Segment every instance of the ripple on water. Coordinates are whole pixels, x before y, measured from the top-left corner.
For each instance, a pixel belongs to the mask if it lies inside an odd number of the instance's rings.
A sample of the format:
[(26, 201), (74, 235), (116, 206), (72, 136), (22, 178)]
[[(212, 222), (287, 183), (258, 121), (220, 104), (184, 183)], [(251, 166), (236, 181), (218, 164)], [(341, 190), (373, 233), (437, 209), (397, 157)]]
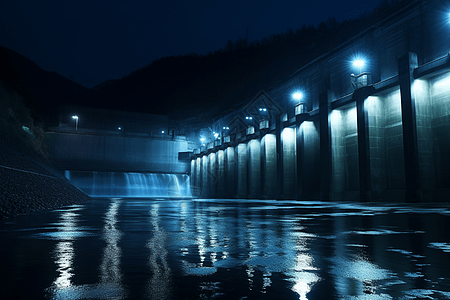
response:
[(431, 248), (441, 250), (445, 252), (450, 252), (450, 243), (436, 242), (431, 242), (433, 243), (429, 243), (428, 247)]

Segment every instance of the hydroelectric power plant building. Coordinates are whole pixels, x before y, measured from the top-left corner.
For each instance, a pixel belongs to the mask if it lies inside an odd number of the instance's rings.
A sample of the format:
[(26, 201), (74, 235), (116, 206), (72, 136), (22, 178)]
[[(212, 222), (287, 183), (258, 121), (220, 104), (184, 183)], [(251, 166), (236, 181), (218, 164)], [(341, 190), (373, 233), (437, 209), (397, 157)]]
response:
[[(230, 114), (221, 117), (213, 123), (211, 135), (202, 137), (202, 147), (194, 151), (191, 162), (191, 184), (194, 196), (208, 198), (319, 199), (325, 200), (402, 201), (413, 202), (448, 201), (450, 193), (450, 8), (444, 1), (430, 0), (409, 1), (399, 10), (377, 24), (299, 69), (280, 85), (260, 93)], [(290, 95), (301, 92), (293, 99)]]

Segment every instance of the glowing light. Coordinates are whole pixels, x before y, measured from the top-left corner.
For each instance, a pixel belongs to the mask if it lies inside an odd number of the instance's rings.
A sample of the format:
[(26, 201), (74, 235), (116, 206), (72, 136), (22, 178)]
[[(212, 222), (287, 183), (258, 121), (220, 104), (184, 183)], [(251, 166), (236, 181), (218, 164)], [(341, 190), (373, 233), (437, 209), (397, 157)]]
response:
[(268, 110), (265, 108), (259, 108), (259, 112), (260, 111), (266, 112)]
[(219, 135), (218, 133), (215, 133), (214, 136), (216, 139), (220, 136)]
[(359, 54), (360, 55), (355, 55), (350, 58), (351, 68), (356, 71), (357, 71), (359, 75), (361, 73), (365, 70), (362, 69), (367, 65), (368, 60), (366, 56)]
[(72, 119), (75, 119), (76, 123), (76, 132), (77, 130), (78, 120), (78, 116), (74, 115), (73, 117), (72, 115)]
[(160, 132), (163, 134), (166, 132), (164, 131)]
[(123, 128), (119, 127), (118, 126), (118, 130), (121, 130)]
[(200, 141), (203, 142), (205, 141), (205, 138), (200, 138)]
[(229, 127), (223, 127), (223, 130), (229, 130)]
[(354, 60), (353, 63), (354, 66), (360, 68), (362, 68), (363, 67), (365, 63), (364, 60), (363, 60), (357, 59), (359, 60)]
[(299, 92), (296, 92), (292, 94), (292, 98), (296, 100), (301, 100), (303, 97), (303, 93)]
[(246, 117), (247, 120), (252, 120), (252, 117)]

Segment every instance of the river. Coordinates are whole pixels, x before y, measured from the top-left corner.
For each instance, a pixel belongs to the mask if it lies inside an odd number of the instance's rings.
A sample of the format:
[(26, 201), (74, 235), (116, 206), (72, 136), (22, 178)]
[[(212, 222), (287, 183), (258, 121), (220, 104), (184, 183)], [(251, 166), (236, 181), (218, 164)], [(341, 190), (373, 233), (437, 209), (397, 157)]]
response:
[(290, 201), (197, 199), (179, 200), (115, 198), (99, 198), (87, 203), (0, 221), (1, 299), (311, 299), (450, 299), (450, 204), (435, 205), (377, 204)]

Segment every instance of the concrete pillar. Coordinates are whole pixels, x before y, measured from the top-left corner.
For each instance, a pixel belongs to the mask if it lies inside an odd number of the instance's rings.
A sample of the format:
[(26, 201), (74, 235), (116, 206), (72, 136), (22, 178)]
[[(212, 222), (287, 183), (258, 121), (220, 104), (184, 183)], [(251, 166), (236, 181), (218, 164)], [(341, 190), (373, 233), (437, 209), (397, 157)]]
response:
[(199, 197), (201, 195), (202, 185), (202, 167), (201, 169), (202, 162), (200, 157), (199, 156), (196, 160), (196, 165), (195, 182), (194, 189), (193, 189), (195, 193), (193, 194), (195, 197)]
[(194, 158), (195, 159), (191, 159), (190, 172), (190, 183), (191, 193), (194, 197), (195, 195), (195, 181), (196, 175), (195, 177), (196, 169), (196, 159)]
[(276, 138), (276, 134), (266, 134), (261, 140), (261, 179), (262, 193), (261, 198), (268, 199), (275, 199), (277, 194), (277, 171)]
[(235, 151), (234, 147), (228, 147), (225, 151), (225, 194), (227, 198), (234, 198), (236, 195), (236, 183), (235, 185), (236, 177), (236, 166)]
[(358, 139), (357, 132), (357, 108), (354, 106), (349, 108), (336, 109), (331, 112), (331, 142), (332, 149), (331, 190), (330, 198), (333, 200), (351, 200), (358, 201), (360, 188), (359, 183)]
[(283, 157), (281, 133), (283, 128), (282, 127), (282, 123), (281, 119), (283, 115), (279, 114), (276, 117), (276, 129), (275, 133), (276, 137), (276, 148), (277, 170), (277, 199), (281, 199), (283, 194)]
[(321, 174), (319, 166), (320, 166), (320, 137), (318, 128), (319, 126), (319, 120), (313, 121), (307, 121), (301, 122), (297, 131), (297, 165), (298, 163), (297, 172), (297, 185), (299, 198), (304, 200), (319, 199), (321, 192)]
[(209, 188), (209, 194), (212, 198), (216, 197), (216, 188), (218, 180), (217, 175), (217, 168), (216, 153), (213, 152), (209, 154), (209, 163), (208, 174), (209, 180), (208, 178)]
[(248, 142), (247, 148), (248, 166), (248, 171), (247, 175), (248, 179), (248, 198), (260, 198), (261, 192), (261, 145), (259, 139), (253, 139)]
[(245, 198), (248, 196), (247, 193), (247, 145), (245, 144), (240, 144), (236, 147), (237, 165), (237, 194), (238, 198)]
[(288, 127), (283, 129), (282, 134), (281, 143), (282, 141), (283, 165), (283, 195), (284, 199), (292, 199), (296, 198), (296, 145), (295, 128)]
[[(331, 101), (330, 92), (326, 88), (319, 94), (319, 113), (320, 127), (320, 151), (321, 189), (321, 193), (320, 200), (330, 200), (331, 174), (331, 129), (330, 125)], [(325, 87), (327, 85), (322, 85)]]
[(414, 80), (413, 73), (414, 69), (418, 67), (417, 55), (411, 52), (399, 58), (398, 65), (402, 111), (403, 139), (404, 150), (405, 168), (406, 200), (408, 202), (421, 202), (422, 198), (420, 188), (419, 157), (418, 152), (416, 119), (415, 96), (412, 92), (412, 85)]
[[(375, 201), (386, 200), (387, 182), (386, 155), (386, 144), (385, 140), (386, 122), (385, 106), (386, 105), (384, 97), (378, 96), (369, 96), (364, 102), (364, 109), (367, 113), (367, 118), (365, 121), (368, 127), (369, 153), (369, 160), (370, 164), (369, 168), (370, 176), (370, 195), (371, 201)], [(364, 140), (358, 142), (358, 146), (365, 141)], [(360, 152), (365, 150), (359, 149)]]
[(224, 151), (225, 150), (219, 150), (217, 153), (217, 189), (216, 198), (225, 198), (225, 169), (224, 165), (225, 161), (224, 156), (225, 158)]
[(366, 100), (375, 90), (372, 86), (368, 87), (362, 88), (354, 92), (353, 98), (356, 102), (357, 108), (357, 123), (358, 145), (359, 173), (360, 201), (372, 201), (371, 192), (372, 189), (371, 184), (370, 153), (369, 136), (369, 126), (368, 121), (369, 119), (368, 110), (366, 106)]
[(209, 196), (209, 159), (207, 155), (204, 155), (201, 160), (202, 160), (201, 175), (202, 173), (202, 184), (201, 197), (204, 198), (208, 198)]
[[(450, 114), (450, 101), (444, 101), (443, 105), (438, 105), (437, 113), (433, 113), (433, 95), (430, 89), (430, 82), (425, 79), (415, 79), (413, 86), (413, 90), (416, 102), (416, 111), (417, 139), (419, 156), (420, 176), (420, 181), (423, 199), (424, 202), (438, 201), (433, 191), (436, 187), (436, 173), (433, 145), (435, 141), (433, 133), (433, 117), (437, 117), (443, 114)], [(446, 89), (441, 90), (442, 95), (448, 99), (450, 96), (450, 86), (446, 85)], [(443, 139), (449, 146), (450, 142), (447, 137), (438, 135), (436, 140)], [(442, 162), (438, 164), (441, 169), (448, 169), (448, 163)], [(436, 148), (448, 153), (450, 149), (448, 146), (447, 151), (441, 145)], [(446, 123), (446, 129), (441, 132), (449, 132), (450, 124)], [(450, 182), (448, 179), (444, 182)]]

